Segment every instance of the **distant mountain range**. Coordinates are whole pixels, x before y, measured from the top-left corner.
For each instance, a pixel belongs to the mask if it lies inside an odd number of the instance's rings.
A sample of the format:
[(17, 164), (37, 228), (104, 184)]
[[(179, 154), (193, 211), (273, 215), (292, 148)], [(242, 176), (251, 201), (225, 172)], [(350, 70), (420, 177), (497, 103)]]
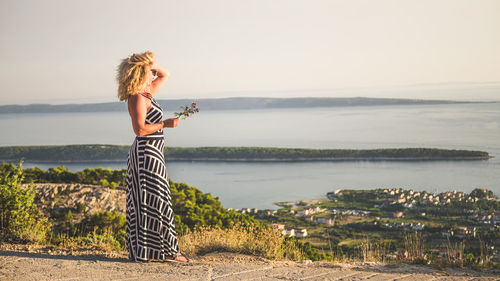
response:
[[(241, 97), (226, 98), (200, 99), (195, 100), (191, 99), (173, 99), (157, 100), (161, 105), (164, 110), (172, 111), (181, 111), (180, 106), (189, 106), (194, 100), (201, 110), (236, 110), (255, 109), (278, 108), (299, 108), (322, 107), (359, 106), (390, 105), (411, 105), (434, 104), (473, 103), (489, 103), (491, 102), (468, 101), (438, 100), (408, 99), (384, 98), (352, 97), (340, 98), (314, 97), (292, 98)], [(0, 106), (0, 113), (44, 113), (67, 112), (108, 112), (127, 111), (127, 102), (108, 102), (106, 103), (70, 104), (53, 105), (49, 104), (9, 105), (4, 105)]]

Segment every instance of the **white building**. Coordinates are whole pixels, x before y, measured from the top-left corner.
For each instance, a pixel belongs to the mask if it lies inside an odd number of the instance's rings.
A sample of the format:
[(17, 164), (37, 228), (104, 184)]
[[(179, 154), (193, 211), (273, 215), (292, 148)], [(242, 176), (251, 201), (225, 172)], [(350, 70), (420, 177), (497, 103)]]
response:
[(300, 210), (295, 213), (300, 216), (309, 215), (310, 213), (309, 209), (303, 209), (305, 210)]
[(285, 235), (291, 236), (295, 236), (295, 229), (291, 228), (292, 229), (284, 229), (281, 233)]
[(285, 225), (283, 224), (278, 224), (274, 223), (272, 224), (273, 228), (280, 230), (284, 230), (285, 229)]
[(322, 217), (318, 218), (317, 217), (316, 222), (319, 223), (331, 225), (333, 224), (333, 222), (331, 218), (327, 218)]
[(304, 237), (308, 235), (307, 232), (307, 230), (305, 229), (296, 229), (296, 237)]

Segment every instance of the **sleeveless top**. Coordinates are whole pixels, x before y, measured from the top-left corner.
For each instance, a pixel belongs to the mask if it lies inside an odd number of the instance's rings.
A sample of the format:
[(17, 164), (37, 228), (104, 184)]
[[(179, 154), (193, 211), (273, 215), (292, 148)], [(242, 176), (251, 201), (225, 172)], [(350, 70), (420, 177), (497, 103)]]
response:
[[(150, 94), (151, 93), (141, 93), (141, 95), (145, 96), (151, 100), (151, 106), (146, 115), (145, 123), (147, 124), (151, 124), (158, 123), (162, 122), (163, 116), (163, 111), (160, 105)], [(142, 138), (149, 138), (153, 137), (156, 138), (160, 137), (163, 139), (164, 135), (163, 134), (163, 129), (161, 129), (157, 131), (143, 136), (137, 136), (135, 137)]]

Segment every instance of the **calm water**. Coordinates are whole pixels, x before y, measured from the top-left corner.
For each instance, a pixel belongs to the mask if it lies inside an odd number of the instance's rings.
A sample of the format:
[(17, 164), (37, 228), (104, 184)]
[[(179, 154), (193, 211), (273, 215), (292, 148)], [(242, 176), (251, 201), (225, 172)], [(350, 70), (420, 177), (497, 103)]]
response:
[[(431, 191), (459, 190), (468, 192), (477, 187), (491, 188), (496, 194), (500, 194), (500, 103), (492, 104), (471, 104), (355, 107), (304, 109), (277, 109), (234, 111), (203, 111), (185, 120), (181, 120), (178, 127), (165, 129), (166, 146), (256, 146), (322, 148), (362, 148), (430, 147), (439, 148), (483, 150), (496, 157), (489, 160), (477, 161), (396, 162), (386, 161), (255, 163), (213, 162), (168, 162), (167, 167), (170, 178), (175, 181), (181, 181), (219, 197), (225, 207), (239, 208), (243, 207), (278, 208), (272, 202), (322, 197), (329, 191), (339, 188), (363, 188), (400, 187)], [(0, 145), (95, 144), (119, 144), (130, 145), (134, 138), (128, 112), (112, 113), (0, 114), (0, 129), (3, 133), (0, 137)], [(126, 162), (112, 163), (64, 164), (74, 172), (88, 167), (125, 168)], [(24, 167), (38, 166), (44, 169), (60, 165), (56, 163), (33, 163), (25, 162)], [(170, 117), (175, 109), (164, 108), (166, 117)]]

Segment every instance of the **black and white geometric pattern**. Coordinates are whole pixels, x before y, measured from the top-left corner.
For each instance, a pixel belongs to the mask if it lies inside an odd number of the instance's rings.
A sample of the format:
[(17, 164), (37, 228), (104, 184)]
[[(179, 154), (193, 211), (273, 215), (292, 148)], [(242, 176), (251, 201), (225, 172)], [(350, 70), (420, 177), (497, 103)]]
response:
[[(175, 230), (174, 217), (170, 194), (170, 189), (164, 155), (164, 140), (163, 129), (148, 135), (136, 137), (128, 153), (127, 167), (126, 210), (126, 243), (130, 259), (134, 261), (148, 261), (152, 259), (164, 259), (168, 256), (172, 256), (179, 251), (178, 247), (177, 234)], [(163, 115), (162, 109), (155, 99), (151, 97), (152, 105), (147, 114), (146, 119), (146, 124), (158, 123), (162, 121)]]

